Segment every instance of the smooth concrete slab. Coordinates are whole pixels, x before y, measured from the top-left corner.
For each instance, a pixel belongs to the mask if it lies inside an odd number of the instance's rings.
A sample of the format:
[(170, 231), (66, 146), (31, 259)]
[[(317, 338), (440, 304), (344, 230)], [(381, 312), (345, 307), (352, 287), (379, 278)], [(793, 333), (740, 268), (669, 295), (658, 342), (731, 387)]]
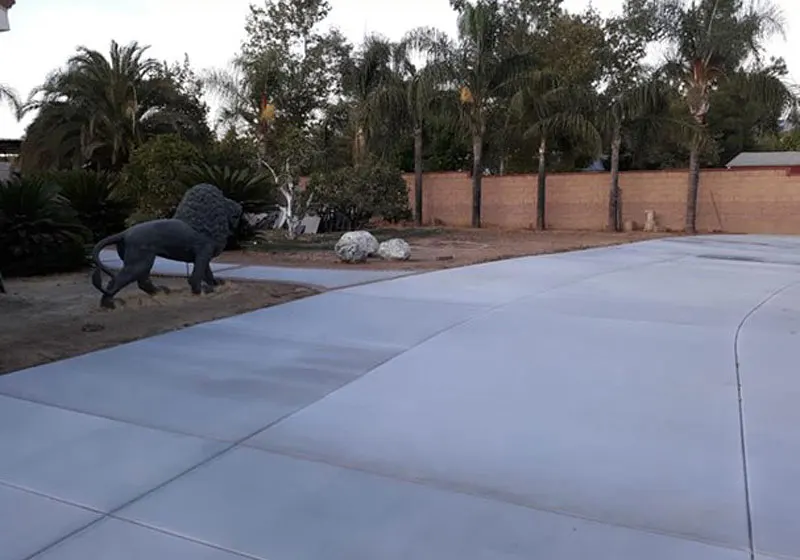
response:
[(274, 281), (304, 284), (331, 289), (400, 277), (413, 273), (410, 271), (397, 270), (331, 269), (322, 269), (268, 266), (245, 266), (220, 271), (219, 277), (229, 279)]
[(146, 426), (227, 441), (236, 441), (313, 402), (395, 355), (397, 349), (355, 348), (327, 344), (271, 339), (258, 334), (224, 329), (186, 329), (0, 377), (0, 394), (12, 396)]
[(605, 258), (590, 258), (586, 255), (575, 257), (565, 254), (539, 256), (451, 269), (396, 279), (386, 282), (346, 288), (343, 293), (442, 303), (494, 306), (508, 304), (521, 298), (544, 293), (557, 288), (594, 277), (633, 267), (646, 265), (675, 257), (647, 256), (642, 260), (639, 256), (621, 253)]
[(242, 556), (221, 550), (115, 519), (107, 518), (93, 525), (87, 529), (36, 556), (32, 560), (193, 560), (242, 560)]
[[(248, 440), (127, 506), (119, 515), (150, 526), (141, 542), (149, 542), (153, 528), (182, 542), (194, 541), (253, 558), (564, 558), (749, 558), (749, 545), (734, 341), (740, 323), (747, 317), (739, 337), (746, 456), (756, 557), (800, 558), (794, 501), (800, 445), (794, 436), (800, 387), (794, 365), (800, 362), (800, 290), (789, 287), (800, 280), (800, 238), (765, 236), (708, 236), (654, 240), (630, 245), (513, 260), (399, 278), (358, 286), (0, 378), (0, 392), (148, 426), (233, 442)], [(115, 528), (103, 539), (90, 528), (76, 553), (90, 556), (126, 531)], [(157, 543), (146, 553), (157, 558), (161, 550), (184, 553)], [(87, 443), (76, 456), (104, 456)], [(0, 451), (16, 437), (0, 429)], [(142, 454), (148, 441), (131, 446)]]
[(108, 512), (143, 494), (212, 456), (223, 448), (222, 444), (201, 439), (162, 432), (19, 400), (0, 396), (0, 482), (103, 512)]
[(589, 317), (647, 322), (668, 322), (678, 324), (735, 329), (741, 320), (753, 307), (789, 282), (800, 279), (800, 267), (790, 269), (740, 263), (731, 263), (688, 257), (684, 259), (668, 261), (598, 276), (551, 291), (544, 297), (534, 297), (539, 309), (579, 317)]
[(0, 560), (23, 560), (59, 540), (97, 520), (102, 515), (85, 509), (72, 506), (52, 499), (0, 484)]
[(739, 339), (740, 371), (743, 389), (743, 401), (755, 543), (756, 550), (767, 555), (800, 557), (800, 533), (798, 529), (800, 506), (795, 489), (800, 481), (800, 434), (797, 429), (800, 424), (800, 317), (800, 286), (796, 286), (778, 295), (753, 314), (743, 327)]
[(639, 322), (569, 317), (540, 311), (533, 302), (505, 308), (463, 324), (381, 366), (366, 376), (253, 438), (248, 445), (415, 480), (543, 509), (740, 548), (747, 546), (747, 526), (738, 421), (737, 395), (731, 335), (725, 330), (655, 323), (643, 327)]
[(746, 560), (746, 552), (621, 528), (535, 510), (463, 494), (448, 492), (366, 473), (239, 448), (119, 512), (120, 517), (259, 558), (303, 560), (360, 560), (420, 558), (470, 560), (547, 558), (617, 560), (621, 558), (732, 560)]
[(241, 333), (282, 339), (341, 345), (353, 348), (387, 348), (399, 351), (410, 348), (432, 336), (489, 310), (490, 306), (446, 303), (356, 295), (339, 292), (326, 293), (200, 325), (195, 331), (205, 330), (217, 332)]

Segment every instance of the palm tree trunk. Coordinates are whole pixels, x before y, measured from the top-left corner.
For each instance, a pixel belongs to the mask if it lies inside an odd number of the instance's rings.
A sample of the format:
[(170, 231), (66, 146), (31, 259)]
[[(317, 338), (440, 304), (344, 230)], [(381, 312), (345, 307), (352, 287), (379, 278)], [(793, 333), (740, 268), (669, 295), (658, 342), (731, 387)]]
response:
[(611, 231), (620, 231), (620, 220), (621, 216), (620, 207), (621, 200), (619, 182), (619, 169), (621, 145), (621, 131), (619, 126), (615, 126), (611, 149), (611, 179), (609, 195), (608, 216), (607, 228)]
[(483, 137), (480, 133), (473, 135), (473, 162), (472, 185), (472, 228), (481, 228), (482, 184), (482, 163)]
[(691, 234), (696, 233), (696, 217), (700, 175), (699, 156), (699, 146), (697, 142), (693, 142), (690, 153), (689, 174), (688, 191), (687, 195), (685, 219), (685, 232)]
[(543, 137), (540, 143), (539, 152), (538, 178), (537, 183), (537, 202), (536, 229), (542, 231), (546, 229), (546, 152), (547, 148), (546, 137)]
[(359, 126), (356, 131), (353, 147), (353, 158), (354, 166), (358, 166), (363, 163), (365, 152), (365, 144), (366, 144), (364, 128)]
[(418, 127), (414, 131), (414, 158), (415, 180), (415, 219), (417, 227), (423, 225), (423, 132), (422, 128)]

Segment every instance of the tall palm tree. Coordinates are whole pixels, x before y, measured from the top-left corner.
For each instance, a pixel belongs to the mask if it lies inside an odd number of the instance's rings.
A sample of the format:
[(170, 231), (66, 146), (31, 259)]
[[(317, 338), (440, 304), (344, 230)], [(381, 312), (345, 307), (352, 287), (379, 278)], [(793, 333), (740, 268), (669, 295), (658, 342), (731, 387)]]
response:
[[(775, 34), (783, 32), (780, 14), (774, 5), (767, 0), (757, 3), (737, 0), (663, 0), (661, 17), (664, 36), (674, 49), (673, 59), (663, 69), (676, 83), (697, 129), (691, 140), (688, 187), (685, 217), (685, 232), (696, 233), (696, 216), (700, 171), (700, 150), (708, 140), (707, 129), (712, 93), (722, 81), (727, 79), (751, 56), (758, 57), (763, 51), (765, 41)], [(773, 92), (772, 85), (755, 78), (747, 84), (753, 96), (766, 96)]]
[(267, 150), (267, 133), (274, 122), (279, 118), (282, 108), (277, 106), (276, 95), (284, 80), (277, 52), (267, 50), (256, 58), (239, 56), (233, 60), (229, 68), (207, 71), (203, 77), (203, 82), (206, 89), (221, 102), (218, 123), (234, 130), (251, 133), (255, 132), (260, 139), (261, 152)]
[(415, 64), (414, 59), (417, 55), (424, 54), (422, 46), (435, 44), (446, 40), (445, 36), (435, 29), (427, 28), (419, 28), (408, 33), (394, 49), (391, 66), (392, 72), (376, 90), (378, 98), (379, 114), (390, 117), (393, 122), (409, 132), (413, 139), (415, 183), (415, 222), (421, 226), (423, 221), (423, 135), (425, 124), (434, 113), (434, 102), (441, 100), (443, 92), (440, 86), (446, 82), (447, 76), (446, 68), (430, 59), (422, 68)]
[(538, 139), (537, 207), (536, 230), (546, 230), (546, 179), (548, 143), (555, 136), (566, 136), (578, 141), (590, 142), (595, 152), (599, 154), (601, 142), (599, 133), (587, 114), (587, 109), (593, 100), (587, 93), (567, 85), (560, 85), (557, 77), (548, 72), (535, 72), (529, 74), (525, 84), (512, 98), (512, 110), (517, 114), (522, 124), (526, 126), (525, 136)]
[(350, 107), (350, 124), (353, 136), (353, 164), (358, 165), (364, 162), (367, 156), (372, 131), (380, 124), (386, 110), (386, 92), (396, 90), (398, 76), (393, 67), (398, 58), (398, 46), (378, 35), (369, 35), (365, 39), (360, 52), (346, 63), (343, 73), (343, 87), (344, 95)]
[(426, 46), (435, 60), (448, 69), (448, 83), (458, 88), (460, 95), (462, 117), (470, 134), (472, 146), (472, 227), (481, 228), (481, 211), (483, 164), (483, 152), (490, 114), (497, 108), (499, 98), (510, 95), (516, 84), (528, 71), (531, 61), (530, 53), (513, 51), (507, 48), (508, 38), (502, 7), (497, 0), (479, 0), (475, 3), (451, 2), (459, 10), (457, 42), (441, 41)]
[(607, 134), (610, 145), (610, 177), (607, 226), (608, 231), (620, 231), (622, 227), (620, 186), (619, 182), (621, 149), (624, 135), (631, 126), (645, 127), (653, 131), (667, 124), (669, 120), (664, 114), (664, 108), (668, 103), (668, 91), (663, 83), (654, 79), (650, 79), (636, 84), (619, 85), (605, 93), (605, 101), (598, 119), (598, 127)]
[(52, 141), (53, 137), (69, 138), (79, 143), (80, 151), (74, 158), (106, 168), (118, 169), (127, 162), (131, 152), (151, 135), (154, 127), (162, 129), (167, 125), (177, 129), (190, 129), (199, 126), (180, 110), (181, 97), (174, 84), (163, 75), (161, 62), (145, 56), (148, 48), (133, 42), (123, 47), (112, 40), (108, 56), (96, 50), (81, 46), (68, 61), (66, 67), (51, 74), (44, 83), (33, 91), (19, 113), (23, 115), (33, 111), (39, 111), (27, 133), (25, 141), (27, 157), (38, 157), (56, 162), (72, 159), (75, 145), (63, 146)]

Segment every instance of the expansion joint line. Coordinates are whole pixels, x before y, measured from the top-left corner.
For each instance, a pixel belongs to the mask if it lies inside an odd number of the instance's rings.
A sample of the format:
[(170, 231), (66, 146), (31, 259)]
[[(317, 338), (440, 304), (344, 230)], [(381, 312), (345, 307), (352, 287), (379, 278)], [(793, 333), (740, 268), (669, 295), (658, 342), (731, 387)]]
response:
[(745, 315), (738, 325), (735, 333), (734, 342), (735, 376), (736, 375), (740, 445), (744, 488), (748, 544), (750, 560), (755, 560), (755, 550), (751, 495), (749, 475), (745, 417), (744, 412), (742, 374), (741, 376), (739, 342), (741, 333), (746, 323), (756, 312), (773, 299), (785, 291), (800, 284), (800, 279), (786, 285), (776, 290), (755, 306)]

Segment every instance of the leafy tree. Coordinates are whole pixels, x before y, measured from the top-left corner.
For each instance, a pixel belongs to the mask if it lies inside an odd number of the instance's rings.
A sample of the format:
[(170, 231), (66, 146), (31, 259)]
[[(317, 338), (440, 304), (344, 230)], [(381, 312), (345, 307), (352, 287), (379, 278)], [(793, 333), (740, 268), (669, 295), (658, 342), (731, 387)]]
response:
[[(736, 73), (751, 56), (759, 56), (763, 51), (765, 40), (783, 29), (779, 13), (774, 5), (768, 2), (745, 4), (743, 0), (692, 0), (686, 4), (683, 0), (666, 0), (662, 3), (660, 21), (665, 38), (674, 50), (672, 59), (664, 68), (665, 74), (676, 83), (697, 130), (691, 139), (690, 147), (689, 180), (686, 205), (685, 230), (690, 233), (696, 232), (696, 212), (699, 183), (701, 150), (709, 143), (708, 119), (714, 92), (727, 80)], [(774, 93), (773, 80), (765, 80), (763, 75), (753, 74), (742, 85), (750, 98), (767, 99)]]
[(134, 214), (128, 219), (133, 224), (152, 219), (171, 217), (188, 187), (185, 181), (186, 173), (188, 169), (201, 163), (201, 152), (193, 145), (177, 135), (161, 135), (153, 138), (133, 151), (129, 163), (124, 167), (118, 191), (123, 198), (131, 201), (135, 208)]
[(361, 229), (375, 216), (394, 222), (406, 219), (410, 215), (407, 186), (400, 171), (378, 160), (368, 160), (357, 166), (344, 168), (331, 172), (312, 176), (308, 185), (308, 192), (312, 196), (319, 215), (331, 230), (350, 230)]
[[(788, 73), (782, 60), (777, 60), (773, 65), (763, 68), (746, 68), (729, 75), (712, 94), (708, 120), (709, 135), (714, 139), (718, 162), (724, 164), (742, 151), (758, 151), (768, 146), (768, 138), (780, 136), (781, 119), (786, 115), (786, 108), (793, 102), (794, 96), (784, 83), (785, 77)], [(766, 97), (747, 95), (755, 81), (760, 83), (759, 87), (767, 93)]]
[(168, 130), (179, 133), (189, 131), (201, 137), (205, 123), (185, 108), (192, 104), (164, 74), (161, 64), (154, 59), (145, 57), (147, 49), (134, 42), (122, 47), (112, 40), (108, 58), (98, 51), (81, 46), (65, 67), (51, 74), (43, 85), (35, 89), (22, 108), (22, 115), (38, 109), (38, 114), (26, 132), (23, 161), (48, 168), (76, 167), (85, 164), (101, 169), (118, 170), (125, 164), (135, 148), (155, 134)]
[(328, 0), (265, 0), (263, 6), (251, 5), (246, 25), (246, 38), (243, 45), (242, 58), (248, 63), (257, 62), (269, 52), (274, 56), (274, 72), (282, 78), (269, 84), (269, 88), (257, 93), (267, 95), (285, 120), (295, 128), (306, 131), (319, 120), (330, 99), (341, 93), (341, 70), (350, 53), (351, 47), (337, 28), (322, 30), (322, 24), (330, 11)]

